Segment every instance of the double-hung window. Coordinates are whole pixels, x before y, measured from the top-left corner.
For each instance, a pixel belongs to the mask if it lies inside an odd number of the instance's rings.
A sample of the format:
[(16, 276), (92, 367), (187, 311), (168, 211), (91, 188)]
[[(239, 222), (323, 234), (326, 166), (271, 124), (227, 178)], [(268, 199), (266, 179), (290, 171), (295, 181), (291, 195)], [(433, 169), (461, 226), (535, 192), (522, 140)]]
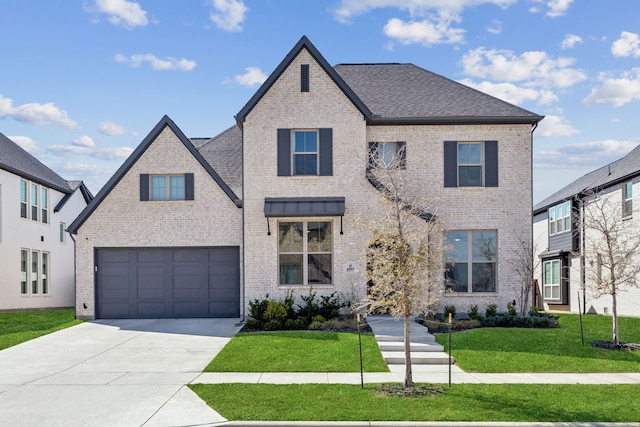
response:
[(549, 220), (549, 236), (571, 231), (571, 201), (569, 200), (551, 207), (548, 212)]
[(464, 293), (487, 292), (496, 292), (497, 231), (493, 230), (478, 230), (476, 231), (454, 231), (446, 232), (445, 236), (447, 245), (451, 250), (447, 257), (445, 269), (445, 287), (451, 291)]
[(152, 200), (155, 201), (180, 200), (194, 200), (194, 173), (188, 173), (184, 174), (156, 175), (140, 174), (140, 201), (146, 201)]
[(331, 222), (306, 221), (294, 222), (278, 222), (279, 276), (279, 285), (332, 285), (332, 231)]
[(559, 301), (561, 298), (561, 264), (560, 260), (556, 259), (543, 262), (543, 295), (545, 301)]
[(49, 215), (48, 204), (48, 191), (46, 187), (40, 187), (41, 193), (40, 201), (41, 205), (41, 220), (44, 224), (49, 222), (48, 213)]
[(444, 141), (444, 187), (498, 187), (498, 141), (468, 141), (464, 142), (452, 141)]
[(406, 144), (403, 140), (396, 142), (369, 142), (369, 167), (383, 169), (406, 169)]
[(49, 275), (50, 256), (49, 253), (26, 249), (21, 249), (20, 260), (20, 270), (21, 274), (20, 285), (20, 290), (21, 294), (26, 295), (49, 294), (49, 283), (48, 279)]
[(331, 128), (307, 129), (284, 129), (277, 129), (277, 176), (333, 176), (333, 133)]
[(28, 200), (27, 193), (28, 195), (27, 187), (28, 183), (24, 180), (20, 180), (20, 216), (23, 218), (28, 218)]
[(293, 175), (318, 175), (318, 135), (317, 131), (301, 130), (293, 130)]
[(33, 183), (32, 182), (30, 186), (31, 198), (31, 219), (35, 221), (39, 220), (38, 219), (38, 188), (37, 184)]
[(628, 218), (632, 216), (633, 208), (632, 198), (633, 198), (632, 192), (633, 186), (633, 182), (629, 181), (622, 184), (622, 214), (623, 218)]
[(479, 186), (483, 186), (483, 166), (482, 143), (458, 143), (457, 147), (458, 151), (458, 185), (462, 187)]

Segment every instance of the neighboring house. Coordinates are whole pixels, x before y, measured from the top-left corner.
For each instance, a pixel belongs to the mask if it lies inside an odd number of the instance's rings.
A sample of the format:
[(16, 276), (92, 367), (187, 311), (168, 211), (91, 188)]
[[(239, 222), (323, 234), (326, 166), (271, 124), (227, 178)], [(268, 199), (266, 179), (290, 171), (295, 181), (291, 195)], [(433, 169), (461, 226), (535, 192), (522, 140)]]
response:
[(495, 303), (506, 308), (506, 303), (519, 298), (520, 286), (510, 259), (520, 241), (531, 242), (531, 184), (532, 132), (542, 117), (410, 64), (343, 64), (332, 67), (306, 37), (302, 38), (236, 116), (237, 124), (213, 139), (188, 139), (167, 116), (161, 120), (69, 229), (77, 235), (77, 316), (84, 318), (125, 317), (244, 317), (249, 301), (267, 296), (281, 298), (291, 291), (297, 298), (312, 291), (324, 296), (334, 292), (352, 300), (366, 293), (366, 265), (364, 253), (371, 238), (359, 223), (382, 211), (376, 177), (368, 158), (396, 159), (394, 163), (419, 191), (438, 199), (438, 215), (445, 219), (451, 244), (455, 247), (449, 266), (446, 301), (465, 313), (469, 306)]
[(66, 229), (92, 199), (92, 195), (81, 181), (66, 181), (0, 132), (0, 310), (33, 309), (63, 307), (73, 307), (75, 303), (74, 276), (74, 245), (69, 239)]
[[(620, 205), (620, 218), (611, 218), (626, 222), (640, 231), (640, 218), (633, 213), (637, 208), (633, 202), (633, 193), (640, 194), (640, 147), (637, 147), (624, 157), (583, 176), (534, 206), (534, 239), (538, 249), (534, 259), (539, 263), (535, 277), (538, 283), (538, 305), (546, 309), (568, 311), (576, 313), (579, 311), (602, 314), (611, 314), (612, 299), (610, 295), (595, 298), (590, 286), (588, 273), (598, 268), (597, 254), (591, 253), (584, 237), (585, 232), (582, 221), (583, 209), (589, 209), (589, 201), (593, 196), (609, 198)], [(640, 305), (640, 288), (617, 293), (617, 309), (619, 315), (630, 315), (637, 316)]]

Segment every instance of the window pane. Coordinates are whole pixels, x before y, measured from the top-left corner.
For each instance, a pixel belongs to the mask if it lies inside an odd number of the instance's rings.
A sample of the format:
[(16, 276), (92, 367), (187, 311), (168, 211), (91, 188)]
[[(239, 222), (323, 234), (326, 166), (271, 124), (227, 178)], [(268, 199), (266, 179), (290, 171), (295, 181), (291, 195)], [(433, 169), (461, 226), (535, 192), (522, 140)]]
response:
[(303, 249), (303, 223), (299, 222), (281, 222), (279, 225), (279, 252), (297, 252), (302, 253)]
[(564, 203), (563, 204), (563, 216), (566, 217), (570, 217), (571, 213), (571, 203), (572, 202), (568, 201)]
[(63, 223), (61, 222), (59, 227), (60, 235), (60, 243), (64, 243), (65, 241), (65, 223)]
[(280, 275), (279, 281), (280, 285), (299, 285), (303, 284), (302, 277), (302, 266), (303, 254), (279, 254)]
[(458, 165), (465, 165), (472, 164), (481, 165), (482, 163), (482, 145), (475, 143), (473, 144), (458, 144)]
[(42, 293), (44, 294), (48, 294), (48, 254), (43, 252), (42, 257)]
[(464, 262), (468, 260), (468, 232), (456, 231), (458, 232), (447, 232), (445, 238), (450, 250), (447, 258), (453, 261), (460, 261)]
[(472, 233), (472, 261), (494, 261), (496, 258), (496, 231), (476, 231)]
[(151, 200), (166, 200), (166, 176), (152, 176), (152, 191)]
[(571, 229), (571, 217), (566, 217), (564, 220), (564, 231), (570, 231)]
[(310, 153), (317, 152), (317, 132), (313, 131), (298, 131), (294, 133), (294, 152), (299, 153)]
[(170, 176), (170, 200), (185, 200), (185, 183), (184, 176)]
[(332, 254), (308, 254), (308, 284), (332, 284), (331, 276)]
[(473, 263), (472, 268), (472, 292), (495, 292), (495, 263)]
[(331, 222), (309, 222), (307, 235), (308, 241), (308, 252), (331, 252), (332, 248)]
[(551, 284), (559, 284), (560, 282), (560, 266), (558, 261), (553, 261), (552, 264), (551, 262), (552, 266)]
[(27, 264), (28, 252), (25, 250), (21, 250), (21, 262), (20, 266), (21, 276), (21, 294), (27, 294), (28, 292), (27, 281)]
[(445, 283), (446, 289), (449, 289), (455, 292), (468, 292), (468, 263), (447, 263), (445, 270)]
[(27, 201), (27, 185), (26, 181), (22, 181), (21, 179), (20, 184), (20, 201), (26, 203)]
[(482, 166), (459, 166), (459, 186), (482, 186)]
[(317, 154), (295, 154), (294, 157), (294, 175), (317, 175)]
[(37, 205), (38, 197), (37, 185), (35, 184), (31, 184), (31, 204), (33, 205)]
[(31, 255), (32, 257), (31, 262), (32, 266), (31, 275), (31, 283), (32, 287), (31, 291), (34, 295), (38, 293), (38, 275), (39, 259), (38, 252), (33, 251)]
[(389, 169), (395, 167), (395, 161), (396, 143), (379, 143), (379, 157), (380, 167)]

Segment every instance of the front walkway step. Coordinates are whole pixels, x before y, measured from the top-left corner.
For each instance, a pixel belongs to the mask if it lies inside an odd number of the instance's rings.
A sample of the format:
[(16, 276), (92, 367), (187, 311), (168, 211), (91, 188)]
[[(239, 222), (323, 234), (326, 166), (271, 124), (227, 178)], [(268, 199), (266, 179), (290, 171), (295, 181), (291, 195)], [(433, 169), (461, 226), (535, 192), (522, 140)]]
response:
[[(413, 365), (447, 365), (449, 362), (449, 355), (443, 352), (411, 352), (411, 361)], [(388, 352), (382, 351), (382, 356), (387, 364), (405, 364), (405, 357), (404, 352)], [(453, 358), (452, 363), (453, 365)]]
[[(444, 347), (439, 344), (434, 342), (426, 343), (417, 343), (412, 341), (410, 347), (412, 352), (444, 352)], [(404, 342), (400, 341), (390, 341), (388, 342), (384, 341), (378, 343), (379, 347), (382, 352), (390, 352), (394, 351), (401, 352), (405, 351), (404, 345), (405, 346)]]

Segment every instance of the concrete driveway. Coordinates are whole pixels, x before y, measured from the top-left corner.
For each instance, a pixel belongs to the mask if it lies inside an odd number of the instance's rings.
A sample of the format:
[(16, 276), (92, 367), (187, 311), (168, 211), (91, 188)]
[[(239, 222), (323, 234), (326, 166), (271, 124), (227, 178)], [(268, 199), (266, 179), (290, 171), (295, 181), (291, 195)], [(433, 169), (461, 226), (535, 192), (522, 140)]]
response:
[(88, 322), (0, 351), (0, 424), (10, 426), (179, 426), (208, 425), (225, 421), (222, 417), (204, 403), (186, 385), (200, 374), (206, 365), (239, 330), (238, 319), (156, 319), (150, 320), (112, 320)]

